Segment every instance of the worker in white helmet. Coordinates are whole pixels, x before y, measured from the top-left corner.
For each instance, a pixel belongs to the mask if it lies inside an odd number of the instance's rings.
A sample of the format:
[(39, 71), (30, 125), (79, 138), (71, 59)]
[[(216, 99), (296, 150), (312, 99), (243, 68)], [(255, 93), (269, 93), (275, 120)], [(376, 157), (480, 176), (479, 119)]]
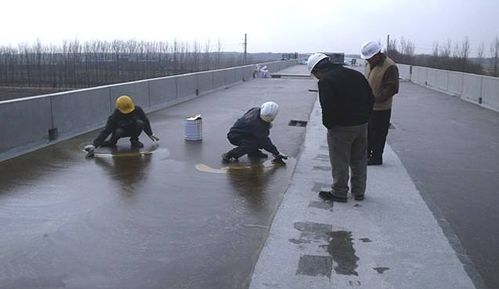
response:
[(320, 53), (314, 53), (309, 58), (307, 64), (309, 70), (318, 80), (319, 99), (322, 110), (322, 123), (328, 129), (327, 136), (333, 181), (331, 191), (319, 191), (319, 197), (325, 200), (330, 200), (340, 202), (347, 202), (349, 189), (348, 185), (350, 179), (351, 187), (351, 193), (356, 201), (362, 201), (365, 195), (367, 172), (367, 135), (368, 121), (371, 113), (374, 100), (371, 89), (366, 79), (360, 72), (344, 67), (340, 64), (332, 63), (327, 55)]
[(369, 41), (362, 46), (361, 53), (361, 58), (368, 60), (365, 67), (365, 75), (373, 91), (375, 97), (375, 101), (372, 114), (369, 121), (368, 130), (368, 165), (382, 165), (383, 161), (382, 157), (390, 123), (392, 102), (394, 95), (398, 93), (399, 87), (399, 75), (397, 66), (394, 61), (381, 52), (381, 48), (378, 42), (374, 41)]
[[(153, 134), (149, 120), (143, 110), (140, 106), (135, 105), (131, 97), (126, 95), (122, 95), (116, 99), (116, 109), (108, 118), (105, 128), (100, 132), (92, 144), (87, 145), (84, 149), (87, 151), (87, 157), (92, 157), (96, 148), (100, 146), (109, 147), (115, 147), (117, 142), (121, 138), (126, 137), (130, 137), (130, 143), (132, 148), (141, 148), (145, 145), (139, 141), (139, 135), (144, 131), (154, 143), (160, 139)], [(110, 135), (112, 136), (106, 142), (106, 138)]]
[(222, 155), (222, 160), (225, 162), (237, 161), (242, 156), (247, 154), (249, 158), (268, 158), (267, 154), (263, 153), (260, 149), (263, 149), (273, 154), (274, 158), (273, 162), (284, 164), (283, 160), (288, 158), (280, 153), (270, 139), (269, 135), (272, 121), (274, 120), (278, 112), (278, 104), (274, 102), (270, 101), (261, 105), (261, 107), (255, 107), (250, 109), (240, 118), (239, 118), (231, 128), (227, 135), (229, 142), (237, 147)]

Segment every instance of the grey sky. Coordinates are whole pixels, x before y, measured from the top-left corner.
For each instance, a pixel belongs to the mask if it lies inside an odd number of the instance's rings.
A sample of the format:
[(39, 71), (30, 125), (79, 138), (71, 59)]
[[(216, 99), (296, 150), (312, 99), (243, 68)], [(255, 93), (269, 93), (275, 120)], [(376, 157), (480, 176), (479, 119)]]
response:
[(446, 43), (448, 39), (454, 43), (463, 41), (468, 35), (474, 55), (480, 42), (485, 42), (485, 54), (489, 55), (489, 45), (499, 33), (499, 0), (437, 0), (433, 1), (359, 0), (282, 1), (260, 0), (245, 1), (229, 0), (193, 1), (187, 0), (163, 1), (145, 0), (87, 0), (83, 1), (65, 0), (17, 0), (2, 2), (0, 45), (16, 45), (20, 43), (33, 43), (38, 37), (44, 44), (59, 43), (64, 39), (71, 40), (77, 38), (81, 41), (99, 39), (104, 40), (123, 39), (200, 42), (203, 46), (209, 40), (212, 48), (219, 39), (225, 51), (241, 51), (244, 33), (248, 33), (248, 52), (287, 52), (342, 51), (348, 53), (358, 53), (361, 45), (368, 40), (378, 40), (385, 44), (386, 35), (399, 40), (403, 37), (414, 42), (418, 53), (430, 53), (434, 42)]

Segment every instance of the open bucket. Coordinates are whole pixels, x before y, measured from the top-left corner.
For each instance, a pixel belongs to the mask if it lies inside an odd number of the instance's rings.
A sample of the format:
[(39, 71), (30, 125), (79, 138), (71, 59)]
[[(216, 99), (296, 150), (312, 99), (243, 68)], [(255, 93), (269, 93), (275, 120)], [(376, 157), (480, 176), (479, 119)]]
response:
[(198, 115), (194, 116), (188, 117), (185, 119), (184, 126), (184, 137), (186, 141), (198, 141), (202, 140), (202, 119), (201, 115)]

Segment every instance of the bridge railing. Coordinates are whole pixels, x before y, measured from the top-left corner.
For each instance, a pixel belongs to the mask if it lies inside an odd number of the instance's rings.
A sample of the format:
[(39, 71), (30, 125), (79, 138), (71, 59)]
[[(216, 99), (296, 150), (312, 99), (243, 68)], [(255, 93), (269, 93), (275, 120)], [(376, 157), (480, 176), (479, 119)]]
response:
[[(0, 101), (0, 130), (2, 134), (0, 141), (0, 161), (26, 152), (31, 151), (103, 126), (108, 116), (114, 109), (114, 102), (117, 97), (124, 94), (132, 96), (136, 104), (144, 108), (145, 112), (152, 112), (199, 96), (220, 89), (253, 79), (255, 64), (237, 67), (136, 81), (97, 87), (4, 101)], [(275, 72), (296, 64), (295, 60), (264, 63), (270, 72)]]
[(398, 64), (400, 77), (420, 85), (425, 86), (452, 95), (460, 97), (462, 99), (489, 109), (494, 110), (499, 112), (499, 78), (467, 73), (430, 68), (426, 67)]

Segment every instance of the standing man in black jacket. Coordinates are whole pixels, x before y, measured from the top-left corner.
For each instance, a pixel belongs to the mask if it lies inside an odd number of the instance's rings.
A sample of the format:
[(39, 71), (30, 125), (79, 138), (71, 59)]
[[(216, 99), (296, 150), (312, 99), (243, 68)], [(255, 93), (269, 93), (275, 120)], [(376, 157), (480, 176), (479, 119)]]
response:
[(322, 53), (315, 53), (310, 56), (307, 63), (310, 72), (318, 79), (319, 97), (322, 113), (323, 124), (328, 130), (327, 136), (333, 181), (332, 191), (320, 191), (319, 197), (326, 200), (331, 200), (339, 202), (347, 202), (349, 174), (351, 168), (351, 192), (356, 201), (363, 201), (365, 192), (367, 175), (367, 132), (369, 118), (373, 107), (374, 99), (371, 88), (365, 77), (359, 72), (344, 67), (340, 64), (335, 64), (330, 61), (328, 56)]
[[(149, 120), (141, 107), (134, 104), (132, 98), (126, 95), (116, 98), (116, 108), (112, 115), (109, 116), (105, 127), (94, 140), (92, 144), (85, 146), (84, 149), (88, 152), (87, 156), (92, 157), (95, 149), (100, 146), (115, 147), (118, 139), (125, 137), (130, 137), (131, 148), (142, 148), (144, 145), (139, 140), (139, 136), (143, 131), (150, 137), (152, 141), (157, 141), (160, 139), (153, 135)], [(111, 134), (110, 139), (106, 141), (106, 138)]]

